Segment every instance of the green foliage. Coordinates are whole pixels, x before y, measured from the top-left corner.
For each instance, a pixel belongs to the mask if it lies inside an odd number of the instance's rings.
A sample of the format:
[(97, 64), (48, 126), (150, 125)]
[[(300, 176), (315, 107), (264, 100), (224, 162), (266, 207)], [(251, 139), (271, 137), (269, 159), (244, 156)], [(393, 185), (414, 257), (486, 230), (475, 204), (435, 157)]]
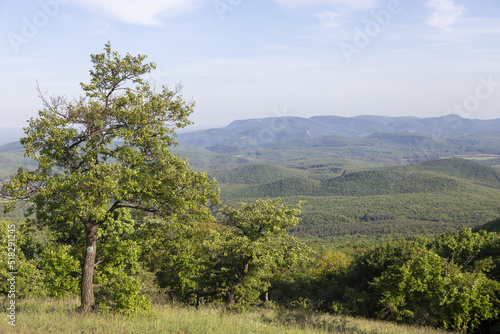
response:
[[(209, 202), (218, 203), (219, 190), (216, 182), (209, 180), (207, 173), (198, 173), (191, 169), (186, 161), (170, 152), (169, 147), (175, 145), (175, 130), (191, 123), (187, 117), (192, 113), (194, 103), (185, 101), (179, 96), (180, 86), (174, 92), (164, 87), (157, 93), (143, 77), (157, 66), (153, 63), (146, 63), (143, 55), (121, 57), (108, 43), (101, 54), (90, 55), (93, 67), (90, 71), (90, 84), (81, 83), (84, 97), (71, 101), (63, 97), (42, 98), (45, 107), (36, 118), (32, 118), (21, 141), (26, 155), (37, 163), (37, 170), (19, 169), (2, 188), (2, 193), (14, 200), (19, 199), (31, 202), (28, 214), (34, 213), (37, 226), (50, 228), (57, 240), (79, 248), (83, 255), (81, 286), (82, 309), (88, 311), (94, 307), (93, 280), (116, 288), (120, 286), (117, 282), (127, 275), (134, 275), (138, 270), (140, 246), (129, 236), (132, 230), (131, 222), (124, 218), (114, 216), (124, 208), (156, 214), (174, 222), (210, 219)], [(132, 298), (139, 286), (131, 280), (119, 294)], [(118, 311), (131, 305), (116, 294), (110, 299)], [(99, 248), (96, 241), (101, 238)]]
[(435, 253), (421, 248), (409, 259), (401, 264), (391, 266), (379, 277), (375, 278), (373, 284), (375, 288), (380, 290), (382, 295), (380, 302), (382, 307), (381, 316), (396, 320), (423, 325), (439, 326), (451, 330), (463, 332), (477, 327), (484, 320), (494, 318), (499, 314), (493, 303), (494, 295), (490, 295), (486, 289), (489, 280), (481, 273), (472, 274), (462, 272), (452, 264), (445, 261)]
[(4, 296), (11, 296), (11, 298), (24, 298), (29, 297), (42, 296), (46, 293), (43, 283), (43, 275), (38, 266), (38, 260), (32, 259), (27, 259), (21, 248), (25, 243), (25, 237), (20, 231), (20, 225), (10, 224), (5, 221), (0, 220), (0, 256), (2, 259), (0, 266), (0, 294)]
[(96, 267), (97, 271), (94, 280), (95, 284), (99, 286), (96, 292), (96, 302), (100, 311), (111, 311), (123, 313), (132, 313), (149, 310), (149, 302), (146, 297), (140, 294), (141, 290), (141, 282), (137, 279), (137, 275), (143, 271), (140, 261), (140, 256), (142, 251), (140, 243), (135, 234), (135, 222), (132, 218), (129, 210), (121, 209), (114, 212), (112, 216), (102, 225), (99, 231), (99, 239), (102, 246), (98, 248), (96, 257), (97, 261)]
[(282, 204), (280, 199), (258, 200), (252, 204), (240, 204), (236, 208), (226, 207), (222, 209), (223, 222), (227, 227), (219, 231), (213, 230), (202, 244), (202, 254), (207, 254), (203, 264), (205, 269), (198, 278), (201, 295), (206, 295), (215, 298), (221, 298), (230, 304), (240, 301), (254, 301), (269, 288), (271, 280), (278, 272), (292, 267), (301, 261), (307, 252), (303, 245), (296, 242), (294, 238), (287, 235), (286, 229), (298, 223), (299, 206), (289, 206)]
[(331, 280), (332, 278), (345, 271), (350, 265), (352, 261), (347, 254), (341, 251), (335, 250), (328, 250), (321, 253), (314, 263), (314, 265), (311, 273), (313, 277), (319, 278), (323, 278), (327, 280)]
[(155, 272), (158, 284), (174, 296), (182, 300), (194, 303), (205, 301), (223, 301), (230, 304), (252, 302), (256, 301), (262, 293), (266, 292), (272, 279), (281, 272), (299, 264), (306, 256), (308, 249), (286, 233), (286, 229), (298, 223), (299, 206), (289, 206), (282, 204), (279, 199), (259, 200), (252, 204), (240, 204), (234, 208), (224, 207), (221, 211), (221, 222), (215, 223), (211, 221), (168, 228), (159, 228), (164, 222), (149, 219), (145, 221), (143, 238), (154, 239), (151, 251), (145, 252), (144, 258), (149, 269)]
[(490, 186), (496, 187), (500, 187), (500, 172), (492, 168), (476, 162), (458, 158), (450, 158), (448, 159), (432, 160), (421, 163), (408, 166), (408, 169), (416, 171), (429, 171), (441, 174), (483, 183)]
[(167, 290), (168, 294), (176, 297), (177, 299), (188, 302), (196, 302), (196, 292), (200, 290), (200, 284), (198, 277), (204, 273), (208, 269), (203, 266), (204, 257), (205, 255), (202, 251), (202, 245), (210, 233), (211, 230), (216, 228), (212, 222), (207, 223), (201, 222), (194, 224), (181, 226), (174, 228), (157, 228), (165, 223), (157, 220), (148, 219), (145, 223), (143, 237), (153, 241), (150, 251), (144, 251), (144, 263), (150, 271), (155, 273), (156, 281), (160, 287)]
[(107, 282), (105, 286), (96, 291), (96, 299), (97, 307), (100, 312), (114, 312), (127, 314), (142, 313), (146, 313), (150, 311), (150, 302), (146, 296), (141, 293), (141, 283), (136, 277), (132, 277), (123, 270), (123, 268), (120, 268), (111, 272), (107, 271), (111, 274), (103, 281)]
[[(281, 302), (305, 298), (311, 300), (320, 308), (336, 313), (379, 318), (412, 324), (438, 327), (453, 331), (464, 332), (480, 330), (480, 332), (495, 332), (498, 325), (500, 286), (497, 268), (500, 259), (498, 234), (482, 231), (474, 233), (470, 228), (464, 228), (459, 231), (443, 234), (434, 238), (416, 238), (410, 241), (406, 240), (390, 241), (361, 249), (325, 250), (318, 256), (311, 269), (312, 275), (305, 277), (299, 273), (293, 273), (294, 277), (273, 283), (271, 290), (278, 289), (281, 295), (270, 294)], [(347, 254), (354, 255), (351, 261), (347, 261)]]
[(51, 297), (60, 297), (77, 293), (81, 277), (81, 254), (75, 254), (75, 249), (69, 245), (56, 245), (52, 244), (47, 246), (41, 254), (41, 262), (40, 266), (43, 271), (44, 283), (47, 290), (47, 294)]
[(463, 227), (460, 231), (443, 234), (433, 240), (431, 248), (438, 254), (449, 261), (470, 270), (472, 265), (478, 260), (484, 258), (484, 253), (486, 249), (491, 249), (499, 239), (498, 233), (488, 233), (485, 231), (480, 231), (475, 233), (469, 228)]
[(276, 181), (287, 178), (297, 176), (304, 176), (304, 173), (296, 170), (290, 169), (284, 167), (265, 164), (252, 164), (232, 169), (220, 170), (216, 170), (209, 173), (212, 176), (220, 183), (254, 184), (267, 183), (265, 182)]

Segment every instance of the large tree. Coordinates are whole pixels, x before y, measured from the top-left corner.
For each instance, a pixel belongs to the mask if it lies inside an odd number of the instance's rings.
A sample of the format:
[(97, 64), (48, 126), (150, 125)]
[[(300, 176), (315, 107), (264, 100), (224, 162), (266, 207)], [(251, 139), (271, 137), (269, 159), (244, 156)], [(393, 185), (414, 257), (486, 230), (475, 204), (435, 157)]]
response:
[(102, 54), (90, 55), (94, 67), (90, 71), (91, 83), (81, 85), (84, 95), (71, 101), (61, 96), (47, 98), (44, 94), (39, 94), (45, 106), (36, 118), (30, 120), (21, 141), (25, 149), (25, 155), (37, 161), (39, 166), (35, 171), (19, 170), (3, 187), (2, 192), (13, 199), (23, 199), (32, 204), (30, 213), (35, 213), (35, 223), (71, 237), (77, 231), (85, 231), (86, 245), (82, 267), (81, 288), (81, 306), (83, 311), (89, 311), (94, 307), (93, 278), (96, 266), (97, 237), (100, 226), (109, 219), (116, 210), (126, 208), (158, 215), (173, 224), (180, 221), (211, 219), (209, 207), (210, 202), (218, 202), (219, 190), (217, 184), (209, 180), (205, 173), (198, 173), (189, 168), (187, 161), (171, 153), (169, 147), (176, 144), (174, 130), (190, 124), (188, 117), (193, 111), (194, 102), (186, 102), (179, 94), (180, 86), (173, 91), (164, 86), (157, 92), (143, 77), (155, 68), (155, 63), (146, 63), (143, 55), (121, 57), (107, 43)]

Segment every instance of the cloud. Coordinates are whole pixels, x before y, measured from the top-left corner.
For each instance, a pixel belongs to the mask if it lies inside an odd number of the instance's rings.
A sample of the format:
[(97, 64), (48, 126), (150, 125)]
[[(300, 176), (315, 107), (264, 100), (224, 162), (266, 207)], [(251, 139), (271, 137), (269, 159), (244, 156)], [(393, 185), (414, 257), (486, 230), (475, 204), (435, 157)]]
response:
[(197, 8), (203, 4), (211, 0), (143, 0), (139, 1), (135, 0), (75, 0), (75, 3), (90, 10), (110, 16), (115, 19), (124, 22), (143, 25), (159, 25), (161, 24), (157, 17), (160, 14), (173, 14)]
[(282, 6), (286, 8), (290, 8), (307, 7), (321, 5), (328, 5), (334, 7), (342, 5), (346, 5), (352, 7), (360, 9), (370, 9), (376, 6), (381, 0), (273, 0)]
[(454, 5), (454, 0), (431, 0), (425, 4), (425, 5), (434, 9), (427, 21), (427, 24), (433, 27), (445, 30), (449, 30), (450, 26), (456, 21), (460, 18), (465, 11), (465, 8)]
[[(213, 3), (217, 0), (144, 0), (140, 1), (134, 0), (74, 0), (74, 3), (87, 9), (123, 22), (151, 26), (162, 25), (158, 18), (159, 14), (166, 15), (173, 15), (198, 8), (204, 4)], [(371, 9), (381, 2), (381, 0), (272, 0), (285, 8), (297, 8), (324, 5), (335, 7), (343, 6), (358, 9)], [(333, 15), (327, 16), (321, 13), (320, 20), (331, 20), (324, 24), (331, 26), (335, 24)]]
[(321, 12), (316, 14), (317, 17), (321, 22), (322, 27), (327, 28), (334, 28), (339, 26), (343, 23), (341, 22), (343, 21), (339, 20), (340, 14), (336, 12), (327, 11), (323, 11)]

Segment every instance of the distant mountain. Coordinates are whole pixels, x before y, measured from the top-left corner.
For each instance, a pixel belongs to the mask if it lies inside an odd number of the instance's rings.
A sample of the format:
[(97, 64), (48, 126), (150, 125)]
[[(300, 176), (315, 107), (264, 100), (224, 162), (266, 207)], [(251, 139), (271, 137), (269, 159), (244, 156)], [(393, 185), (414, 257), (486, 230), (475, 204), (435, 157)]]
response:
[(427, 135), (438, 141), (441, 137), (458, 136), (470, 136), (483, 132), (500, 130), (500, 119), (486, 120), (465, 119), (455, 115), (430, 118), (404, 117), (366, 116), (349, 117), (329, 116), (315, 116), (310, 118), (292, 117), (279, 117), (243, 120), (234, 121), (226, 127), (179, 134), (178, 140), (181, 145), (192, 145), (210, 149), (225, 146), (241, 147), (265, 145), (273, 143), (311, 138), (318, 138), (326, 136), (334, 136), (352, 138), (358, 138), (367, 137), (379, 133), (398, 133), (421, 134)]
[(0, 145), (17, 141), (19, 141), (20, 138), (24, 136), (24, 133), (22, 128), (10, 128), (0, 127)]
[(23, 167), (29, 169), (35, 168), (36, 164), (34, 160), (24, 157), (24, 149), (22, 145), (17, 141), (2, 145), (0, 145), (0, 181), (2, 181), (9, 178), (12, 174), (16, 172), (19, 167)]

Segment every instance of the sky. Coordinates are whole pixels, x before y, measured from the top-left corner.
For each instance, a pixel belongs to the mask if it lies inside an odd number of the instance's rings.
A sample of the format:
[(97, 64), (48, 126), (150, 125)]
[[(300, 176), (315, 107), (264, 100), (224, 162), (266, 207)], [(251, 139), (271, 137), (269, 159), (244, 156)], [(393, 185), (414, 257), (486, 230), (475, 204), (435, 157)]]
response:
[(79, 84), (89, 82), (90, 55), (102, 53), (107, 41), (119, 54), (145, 55), (158, 66), (147, 78), (153, 85), (174, 88), (179, 82), (183, 87), (182, 96), (197, 103), (191, 118), (197, 128), (220, 127), (238, 119), (285, 116), (311, 117), (317, 115), (355, 116), (366, 115), (437, 117), (451, 114), (474, 119), (500, 118), (500, 0), (459, 1), (455, 0), (143, 0), (0, 0), (0, 127), (22, 127), (43, 108), (36, 87), (44, 94), (73, 98), (82, 95)]

